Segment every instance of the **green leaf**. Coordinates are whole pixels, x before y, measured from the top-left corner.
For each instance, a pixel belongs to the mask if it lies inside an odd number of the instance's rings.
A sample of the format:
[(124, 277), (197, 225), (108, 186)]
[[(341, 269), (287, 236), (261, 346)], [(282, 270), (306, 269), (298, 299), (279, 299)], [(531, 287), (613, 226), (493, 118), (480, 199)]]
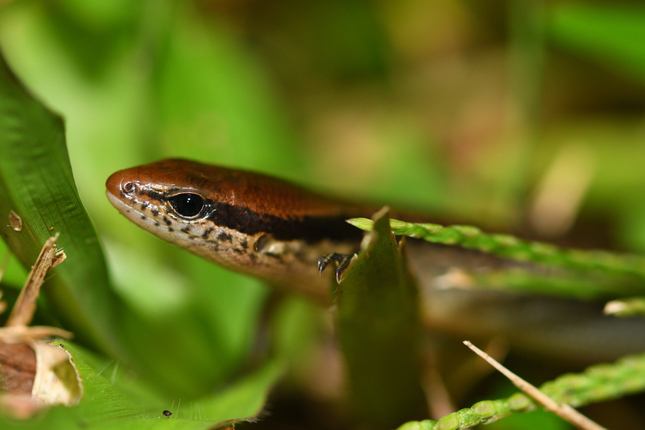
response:
[(258, 73), (264, 67), (223, 30), (225, 26), (212, 24), (199, 15), (189, 3), (178, 2), (167, 25), (168, 36), (166, 50), (160, 60), (158, 71), (158, 84), (159, 110), (162, 122), (163, 141), (170, 150), (170, 156), (179, 154), (183, 157), (215, 161), (219, 164), (234, 163), (242, 167), (279, 172), (298, 169), (297, 149), (280, 102), (265, 75)]
[(418, 346), (420, 327), (416, 287), (409, 275), (397, 244), (389, 228), (389, 219), (386, 212), (375, 215), (374, 229), (367, 234), (360, 253), (351, 264), (338, 288), (336, 299), (338, 308), (337, 321), (337, 333), (347, 365), (351, 397), (355, 410), (362, 421), (373, 428), (391, 428), (409, 419), (427, 415), (425, 397), (420, 385), (420, 364)]
[[(0, 216), (4, 221), (0, 223), (0, 234), (24, 266), (28, 268), (33, 264), (45, 240), (56, 232), (61, 234), (58, 244), (67, 254), (68, 262), (58, 267), (44, 290), (53, 306), (64, 311), (58, 315), (66, 326), (73, 329), (78, 338), (103, 350), (114, 352), (117, 318), (115, 311), (119, 301), (110, 288), (105, 264), (96, 233), (78, 197), (65, 147), (63, 119), (48, 110), (32, 97), (13, 74), (0, 54)], [(5, 221), (12, 210), (22, 218), (22, 231), (15, 231)]]
[(617, 69), (625, 71), (630, 75), (645, 81), (645, 46), (642, 42), (645, 37), (645, 7), (636, 4), (626, 5), (605, 5), (563, 3), (554, 5), (551, 11), (550, 31), (555, 41), (565, 47), (569, 48)]
[[(0, 415), (0, 426), (15, 426), (22, 429), (41, 429), (45, 422), (48, 429), (176, 429), (208, 429), (222, 423), (255, 418), (261, 411), (268, 391), (282, 372), (282, 366), (275, 360), (270, 361), (228, 387), (203, 398), (184, 400), (177, 396), (173, 401), (155, 399), (148, 396), (132, 394), (132, 388), (141, 383), (134, 380), (127, 380), (127, 376), (120, 375), (115, 383), (107, 379), (106, 373), (113, 379), (111, 372), (106, 372), (105, 360), (95, 356), (70, 342), (59, 343), (71, 354), (74, 363), (83, 381), (83, 398), (78, 406), (69, 408), (63, 407), (53, 407), (34, 419), (24, 422), (17, 423)], [(163, 410), (168, 410), (173, 414), (168, 417), (163, 415)]]

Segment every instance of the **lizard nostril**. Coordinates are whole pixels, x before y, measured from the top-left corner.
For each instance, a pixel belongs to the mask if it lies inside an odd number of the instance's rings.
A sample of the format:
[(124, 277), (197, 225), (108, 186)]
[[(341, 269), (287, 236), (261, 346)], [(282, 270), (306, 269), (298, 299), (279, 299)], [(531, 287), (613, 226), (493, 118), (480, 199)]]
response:
[(126, 183), (122, 185), (122, 189), (125, 193), (130, 194), (134, 192), (135, 190), (135, 185), (131, 182), (126, 182)]

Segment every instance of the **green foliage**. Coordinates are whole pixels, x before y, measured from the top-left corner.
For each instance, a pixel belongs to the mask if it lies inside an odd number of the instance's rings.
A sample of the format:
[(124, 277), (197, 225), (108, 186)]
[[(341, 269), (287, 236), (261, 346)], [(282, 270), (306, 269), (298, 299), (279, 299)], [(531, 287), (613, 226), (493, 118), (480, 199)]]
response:
[[(593, 270), (598, 269), (613, 273), (635, 275), (641, 278), (645, 278), (645, 257), (634, 255), (621, 255), (603, 251), (588, 251), (560, 248), (552, 244), (541, 242), (532, 242), (523, 240), (508, 234), (488, 234), (473, 226), (444, 226), (428, 223), (412, 223), (396, 220), (391, 220), (390, 225), (395, 234), (417, 238), (421, 238), (429, 242), (472, 249), (521, 262), (549, 265), (580, 270)], [(370, 219), (359, 218), (348, 221), (353, 225), (363, 229), (369, 229), (373, 223)]]
[[(394, 233), (398, 235), (420, 238), (429, 242), (475, 250), (524, 263), (533, 263), (536, 267), (535, 271), (514, 268), (506, 269), (505, 273), (497, 273), (490, 275), (472, 274), (478, 285), (499, 285), (510, 290), (525, 290), (538, 291), (548, 294), (582, 298), (614, 297), (621, 294), (626, 295), (638, 293), (643, 290), (643, 281), (645, 277), (645, 257), (637, 255), (622, 255), (605, 251), (591, 251), (561, 248), (549, 243), (528, 241), (506, 234), (488, 234), (473, 226), (445, 226), (428, 223), (413, 223), (397, 220), (391, 220), (390, 225)], [(351, 224), (363, 229), (370, 229), (373, 224), (371, 220), (362, 218), (348, 220)], [(573, 272), (559, 273), (555, 268), (569, 269)]]
[(645, 21), (645, 7), (640, 4), (605, 5), (601, 6), (592, 4), (562, 4), (553, 6), (549, 28), (555, 41), (563, 46), (603, 63), (625, 71), (630, 75), (642, 81), (645, 77), (645, 48), (640, 42), (645, 36), (645, 29), (642, 25)]
[(407, 270), (393, 235), (389, 229), (387, 212), (383, 211), (375, 215), (374, 229), (369, 232), (360, 252), (347, 271), (335, 294), (338, 311), (337, 316), (338, 336), (348, 370), (349, 388), (352, 394), (352, 403), (360, 419), (374, 429), (387, 429), (413, 417), (426, 415), (425, 397), (421, 389), (419, 345), (420, 325), (416, 287)]
[[(228, 374), (222, 375), (222, 368), (230, 368), (237, 347), (234, 338), (245, 336), (238, 325), (219, 325), (221, 335), (228, 333), (228, 338), (199, 339), (184, 335), (197, 330), (177, 325), (177, 320), (165, 325), (153, 324), (125, 305), (116, 294), (108, 278), (104, 258), (94, 229), (78, 198), (67, 156), (62, 120), (29, 95), (0, 55), (0, 151), (3, 155), (0, 159), (0, 211), (7, 214), (12, 210), (22, 218), (22, 230), (16, 231), (8, 225), (1, 226), (0, 232), (10, 248), (28, 268), (35, 259), (42, 243), (53, 231), (62, 233), (58, 243), (64, 249), (67, 256), (66, 262), (58, 267), (46, 287), (52, 309), (65, 326), (77, 334), (81, 342), (117, 358), (150, 379), (134, 382), (139, 392), (152, 384), (170, 391), (175, 398), (185, 397), (194, 410), (188, 416), (175, 414), (175, 419), (186, 419), (193, 428), (203, 428), (203, 419), (215, 424), (221, 421), (251, 417), (259, 413), (268, 388), (281, 373), (280, 357), (268, 363), (255, 374), (213, 397), (191, 403), (190, 399), (213, 387), (218, 380), (231, 379)], [(67, 428), (71, 425), (83, 427), (106, 428), (156, 424), (158, 415), (149, 415), (150, 423), (144, 424), (146, 414), (133, 406), (133, 400), (115, 390), (112, 385), (84, 364), (82, 353), (72, 347), (72, 352), (84, 382), (85, 398), (79, 407), (72, 409), (56, 408), (47, 413), (46, 421), (53, 427)], [(191, 366), (178, 366), (187, 356), (192, 357)], [(211, 360), (218, 353), (220, 361)], [(169, 422), (168, 427), (176, 426), (176, 422)], [(207, 351), (214, 344), (217, 350)]]
[[(87, 351), (69, 342), (59, 342), (71, 355), (75, 366), (83, 382), (83, 399), (77, 407), (69, 408), (60, 406), (44, 411), (35, 418), (26, 423), (18, 423), (0, 415), (0, 423), (6, 428), (38, 429), (42, 428), (55, 429), (202, 429), (242, 418), (252, 419), (262, 410), (267, 391), (281, 373), (281, 366), (275, 361), (269, 362), (237, 381), (235, 385), (198, 399), (182, 399), (178, 397), (172, 400), (162, 400), (149, 395), (145, 396), (132, 394), (132, 389), (141, 384), (122, 374), (119, 375), (119, 385), (108, 379), (108, 376), (115, 377), (103, 360), (98, 358)], [(168, 417), (163, 415), (163, 410), (168, 410), (173, 414)]]
[[(0, 56), (0, 151), (0, 209), (5, 215), (13, 210), (22, 220), (22, 231), (15, 231), (5, 222), (0, 227), (0, 233), (24, 266), (29, 267), (34, 263), (43, 244), (54, 230), (61, 233), (60, 246), (64, 247), (69, 258), (73, 260), (84, 260), (84, 264), (66, 265), (57, 270), (58, 275), (50, 287), (46, 290), (55, 306), (67, 308), (67, 312), (60, 317), (71, 327), (75, 327), (80, 338), (106, 351), (114, 351), (106, 340), (115, 334), (115, 319), (114, 308), (118, 300), (110, 290), (105, 263), (95, 231), (78, 197), (65, 147), (63, 123), (60, 117), (52, 113), (31, 97), (10, 70), (4, 59)], [(87, 295), (86, 285), (94, 285), (93, 294)]]
[[(583, 373), (562, 375), (553, 381), (544, 384), (538, 388), (557, 402), (577, 407), (597, 402), (607, 401), (641, 391), (645, 389), (645, 354), (625, 357), (612, 364), (600, 364), (589, 367)], [(485, 424), (496, 421), (514, 413), (532, 411), (539, 406), (523, 393), (517, 393), (508, 398), (492, 401), (482, 401), (474, 405), (443, 417), (438, 421), (427, 420), (419, 422), (409, 422), (398, 428), (398, 430), (464, 430), (480, 424)]]
[[(79, 335), (78, 341), (116, 356), (118, 364), (137, 374), (136, 391), (150, 388), (168, 404), (179, 397), (196, 405), (215, 387), (235, 385), (239, 375), (258, 362), (253, 349), (266, 289), (257, 282), (212, 266), (155, 239), (119, 217), (103, 196), (106, 176), (119, 169), (175, 155), (253, 169), (368, 200), (434, 209), (479, 224), (507, 230), (526, 225), (540, 185), (564, 147), (575, 141), (592, 162), (591, 179), (571, 210), (579, 225), (569, 231), (569, 239), (598, 247), (615, 246), (634, 251), (645, 251), (642, 160), (645, 156), (642, 127), (645, 44), (641, 43), (645, 20), (641, 4), (552, 3), (515, 1), (498, 3), (401, 1), (369, 4), (357, 0), (308, 3), (280, 0), (270, 2), (17, 0), (0, 5), (0, 43), (10, 64), (31, 91), (63, 116), (70, 161), (62, 150), (62, 121), (24, 95), (13, 79), (0, 81), (0, 214), (5, 220), (7, 208), (17, 210), (26, 224), (21, 236), (0, 224), (21, 264), (14, 259), (3, 282), (19, 286), (35, 252), (54, 226), (70, 259), (57, 268), (45, 288), (49, 313)], [(457, 227), (436, 234), (512, 258), (558, 266), (568, 276), (541, 278), (530, 273), (506, 272), (491, 279), (472, 273), (478, 285), (587, 299), (643, 294), (641, 257), (580, 252), (481, 234), (477, 229)], [(284, 356), (304, 358), (320, 327), (320, 313), (299, 303), (279, 308), (273, 346)], [(141, 423), (182, 427), (182, 419), (162, 420), (155, 405)], [(138, 426), (127, 420), (105, 422), (106, 428)], [(47, 416), (73, 416), (73, 412), (58, 407)], [(109, 257), (109, 279), (98, 239)], [(567, 191), (567, 177), (559, 177), (559, 189)], [(267, 385), (250, 382), (260, 394)], [(574, 201), (566, 193), (557, 204)]]

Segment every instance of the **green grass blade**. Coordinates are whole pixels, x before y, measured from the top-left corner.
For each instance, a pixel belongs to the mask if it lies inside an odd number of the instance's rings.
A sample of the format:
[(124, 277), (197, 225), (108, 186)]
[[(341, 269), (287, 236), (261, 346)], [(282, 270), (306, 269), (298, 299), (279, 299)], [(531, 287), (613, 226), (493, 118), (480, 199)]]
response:
[[(579, 407), (591, 404), (615, 399), (645, 390), (645, 354), (626, 356), (611, 364), (600, 364), (591, 366), (581, 373), (577, 374), (566, 374), (540, 386), (540, 390), (559, 403), (565, 403), (575, 407)], [(479, 402), (470, 408), (466, 408), (445, 416), (437, 422), (430, 420), (406, 423), (397, 430), (463, 430), (482, 424), (486, 424), (506, 417), (514, 413), (529, 412), (539, 407), (528, 397), (522, 393), (516, 393), (508, 398), (496, 400), (487, 400)]]
[[(394, 234), (409, 236), (415, 238), (421, 238), (429, 242), (447, 245), (455, 245), (519, 261), (558, 266), (567, 268), (587, 270), (599, 269), (617, 273), (632, 274), (645, 279), (645, 257), (633, 255), (620, 255), (604, 251), (589, 251), (561, 248), (545, 242), (526, 241), (507, 234), (488, 234), (473, 226), (463, 226), (459, 225), (445, 226), (429, 223), (412, 223), (396, 220), (391, 220), (391, 227)], [(350, 220), (351, 224), (365, 230), (370, 228), (372, 221), (364, 218)]]
[(337, 333), (348, 368), (349, 382), (353, 405), (360, 419), (371, 428), (391, 428), (414, 416), (425, 416), (426, 407), (423, 393), (420, 386), (420, 371), (417, 344), (420, 331), (416, 287), (409, 276), (394, 238), (389, 229), (389, 219), (387, 215), (380, 214), (361, 251), (352, 263), (337, 290)]
[[(634, 255), (624, 255), (603, 251), (591, 251), (562, 248), (548, 243), (523, 240), (507, 234), (488, 234), (476, 227), (459, 225), (445, 226), (429, 223), (412, 223), (391, 219), (390, 224), (394, 234), (422, 239), (432, 243), (461, 247), (524, 263), (531, 263), (545, 269), (558, 269), (552, 273), (547, 270), (543, 273), (513, 268), (493, 273), (470, 274), (475, 281), (475, 285), (484, 285), (510, 289), (587, 299), (599, 297), (633, 295), (642, 293), (645, 283), (645, 257)], [(363, 218), (348, 220), (353, 225), (365, 230), (371, 228), (373, 221)]]

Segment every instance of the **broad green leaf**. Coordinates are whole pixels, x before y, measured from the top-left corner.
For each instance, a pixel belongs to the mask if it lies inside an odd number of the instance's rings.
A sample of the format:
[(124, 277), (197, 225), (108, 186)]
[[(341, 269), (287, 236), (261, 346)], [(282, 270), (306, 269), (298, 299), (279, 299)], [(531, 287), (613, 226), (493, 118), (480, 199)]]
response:
[(420, 328), (416, 287), (409, 275), (397, 244), (389, 228), (389, 219), (386, 212), (375, 215), (374, 229), (367, 234), (359, 254), (348, 269), (336, 292), (337, 312), (337, 333), (347, 366), (351, 400), (359, 418), (371, 428), (391, 428), (416, 416), (420, 417), (426, 414), (425, 398), (420, 385), (421, 378), (418, 345)]
[(73, 329), (79, 338), (106, 351), (114, 352), (118, 318), (116, 314), (118, 299), (110, 289), (106, 267), (96, 233), (78, 197), (65, 147), (63, 119), (48, 110), (32, 97), (13, 74), (4, 59), (0, 55), (0, 216), (5, 221), (12, 210), (22, 218), (23, 231), (15, 231), (4, 221), (0, 223), (0, 233), (23, 265), (28, 268), (35, 260), (44, 241), (57, 231), (61, 235), (58, 245), (64, 249), (70, 262), (57, 268), (45, 291), (53, 307), (66, 310), (58, 315), (67, 327)]
[[(107, 372), (102, 360), (70, 342), (60, 343), (71, 355), (84, 384), (83, 398), (78, 406), (69, 408), (59, 406), (45, 411), (33, 419), (25, 422), (16, 422), (0, 416), (0, 425), (23, 429), (103, 429), (107, 430), (120, 429), (192, 429), (196, 430), (212, 428), (221, 423), (253, 418), (261, 412), (268, 390), (283, 371), (277, 360), (269, 361), (246, 376), (242, 377), (230, 386), (207, 396), (196, 399), (183, 399), (176, 397), (173, 401), (159, 400), (145, 396), (135, 395), (123, 388), (138, 381), (124, 381), (128, 375), (118, 375), (116, 383), (110, 380), (114, 378), (111, 372)], [(172, 413), (168, 418), (162, 414), (165, 409)]]

